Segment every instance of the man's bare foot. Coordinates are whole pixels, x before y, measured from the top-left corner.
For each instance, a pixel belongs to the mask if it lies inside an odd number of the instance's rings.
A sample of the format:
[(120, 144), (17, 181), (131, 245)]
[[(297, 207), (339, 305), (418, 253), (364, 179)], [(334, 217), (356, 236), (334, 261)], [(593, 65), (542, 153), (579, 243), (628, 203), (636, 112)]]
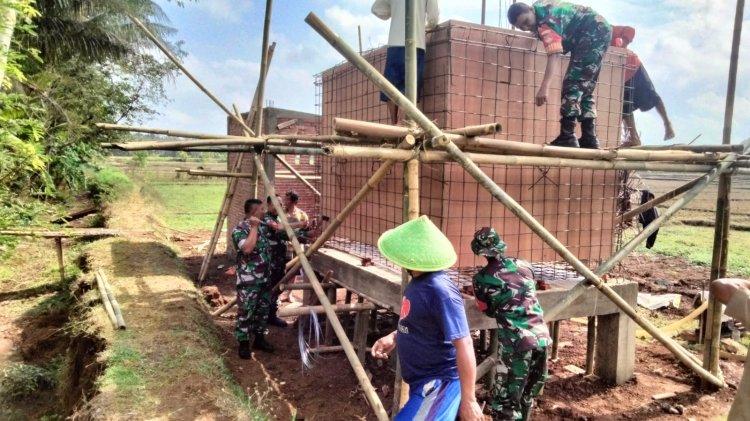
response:
[(675, 133), (670, 123), (669, 125), (665, 125), (665, 134), (664, 141), (672, 139), (675, 137)]

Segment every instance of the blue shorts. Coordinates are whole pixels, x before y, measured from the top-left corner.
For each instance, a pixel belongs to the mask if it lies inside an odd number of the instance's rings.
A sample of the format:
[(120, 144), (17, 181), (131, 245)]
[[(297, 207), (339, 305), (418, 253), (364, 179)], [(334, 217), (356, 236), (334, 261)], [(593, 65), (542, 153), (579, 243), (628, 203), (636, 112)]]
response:
[(435, 379), (410, 388), (409, 399), (406, 404), (395, 417), (393, 421), (424, 421), (428, 420), (443, 421), (454, 421), (458, 413), (461, 401), (461, 389), (459, 379), (451, 380)]
[[(384, 77), (402, 93), (405, 93), (405, 47), (387, 47), (386, 62), (384, 72)], [(417, 69), (418, 99), (421, 95), (424, 64), (425, 50), (417, 47)], [(381, 92), (380, 97), (381, 101), (385, 102), (389, 100), (387, 96)]]

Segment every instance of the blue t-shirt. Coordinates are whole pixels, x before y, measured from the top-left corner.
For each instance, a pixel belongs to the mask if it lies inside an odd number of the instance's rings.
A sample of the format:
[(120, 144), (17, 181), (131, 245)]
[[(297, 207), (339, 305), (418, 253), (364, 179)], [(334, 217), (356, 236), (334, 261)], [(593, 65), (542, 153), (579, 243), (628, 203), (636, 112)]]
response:
[(413, 385), (436, 378), (447, 379), (458, 379), (458, 372), (456, 362), (456, 351), (452, 341), (470, 335), (464, 308), (463, 300), (457, 288), (442, 271), (426, 273), (412, 280), (406, 288), (401, 305), (401, 311), (396, 340), (403, 378), (406, 383)]

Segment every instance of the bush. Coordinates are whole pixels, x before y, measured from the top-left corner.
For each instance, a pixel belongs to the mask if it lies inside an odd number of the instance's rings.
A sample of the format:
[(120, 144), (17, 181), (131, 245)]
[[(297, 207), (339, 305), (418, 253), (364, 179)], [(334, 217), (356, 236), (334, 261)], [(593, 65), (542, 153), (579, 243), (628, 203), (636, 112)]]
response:
[(133, 187), (131, 180), (122, 172), (114, 168), (106, 167), (96, 172), (88, 184), (89, 193), (97, 203), (111, 202), (117, 199), (123, 195), (131, 191)]
[(54, 370), (50, 370), (37, 366), (20, 363), (9, 366), (3, 370), (0, 385), (0, 396), (5, 399), (12, 400), (22, 399), (34, 396), (37, 392), (52, 389), (57, 383)]

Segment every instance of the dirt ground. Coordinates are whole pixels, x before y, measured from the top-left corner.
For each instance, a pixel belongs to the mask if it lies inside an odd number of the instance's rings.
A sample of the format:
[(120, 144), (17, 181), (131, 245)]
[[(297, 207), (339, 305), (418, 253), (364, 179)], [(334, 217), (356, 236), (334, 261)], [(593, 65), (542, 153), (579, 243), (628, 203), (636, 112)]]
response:
[[(651, 420), (707, 420), (719, 418), (727, 412), (742, 374), (742, 363), (722, 361), (721, 366), (726, 380), (731, 387), (718, 391), (709, 391), (696, 386), (700, 382), (662, 346), (656, 342), (637, 341), (635, 377), (621, 386), (611, 386), (597, 378), (574, 374), (563, 367), (570, 365), (585, 367), (586, 325), (572, 321), (562, 322), (558, 360), (550, 361), (550, 377), (534, 414), (534, 418), (549, 420), (605, 420), (614, 419)], [(236, 342), (233, 336), (234, 315), (232, 310), (216, 320), (221, 327), (232, 371), (243, 387), (253, 391), (256, 384), (273, 382), (287, 407), (274, 409), (276, 419), (287, 419), (291, 407), (297, 409), (297, 419), (338, 420), (375, 419), (368, 406), (343, 353), (321, 354), (312, 370), (305, 370), (301, 367), (296, 328), (271, 327), (269, 339), (276, 347), (276, 353), (255, 353), (252, 361), (239, 360), (236, 356)], [(691, 297), (700, 291), (708, 274), (708, 268), (691, 265), (680, 259), (637, 255), (629, 257), (615, 273), (640, 283), (641, 291), (686, 293), (680, 308), (646, 314), (661, 321), (681, 319), (693, 309)], [(387, 409), (392, 405), (393, 369), (368, 357), (365, 368), (373, 374), (372, 382)], [(206, 285), (216, 285), (227, 299), (234, 296), (233, 278), (223, 273), (232, 263), (220, 253), (211, 263)], [(195, 247), (211, 235), (207, 232), (184, 238), (179, 243), (189, 271), (196, 278), (203, 254)], [(676, 397), (657, 401), (651, 396), (667, 392), (676, 392)], [(488, 393), (480, 387), (479, 392), (480, 399)], [(292, 302), (298, 301), (300, 297), (292, 297)], [(372, 333), (370, 339), (374, 340), (377, 335)]]

